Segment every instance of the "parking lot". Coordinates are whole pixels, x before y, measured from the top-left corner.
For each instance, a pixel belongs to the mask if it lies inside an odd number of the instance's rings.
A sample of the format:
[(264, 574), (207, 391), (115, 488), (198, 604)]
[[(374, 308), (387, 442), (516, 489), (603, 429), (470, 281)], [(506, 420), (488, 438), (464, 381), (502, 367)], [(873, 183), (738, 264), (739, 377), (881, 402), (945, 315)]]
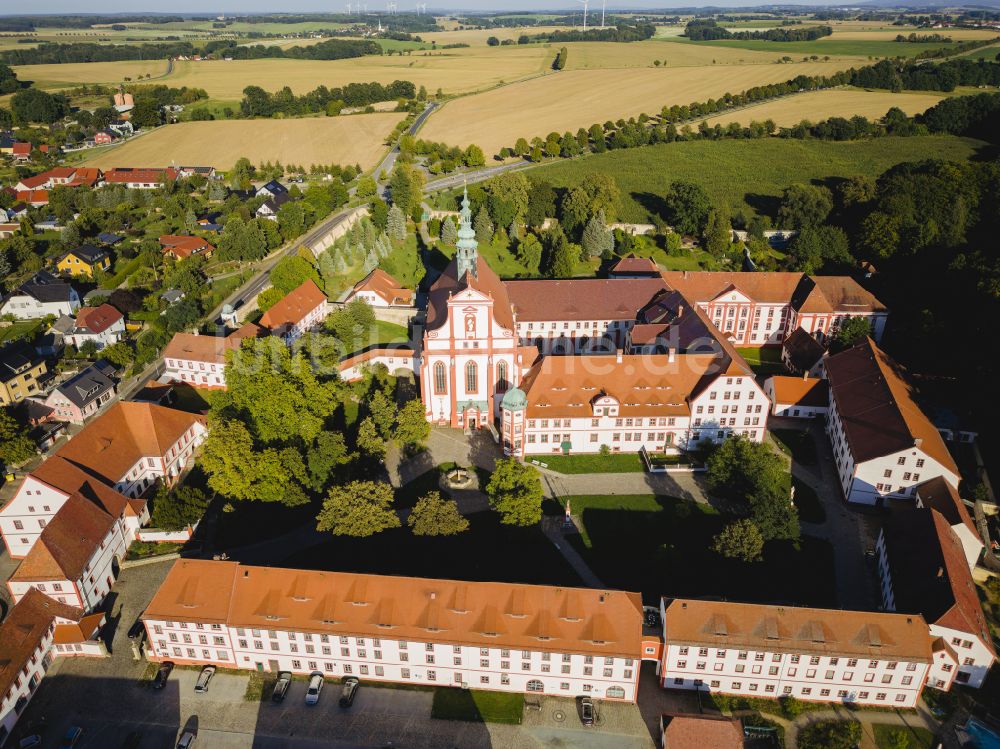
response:
[(141, 681), (148, 663), (133, 660), (125, 633), (144, 609), (172, 563), (166, 562), (123, 570), (109, 605), (110, 658), (57, 658), (22, 717), (19, 728), (35, 725), (44, 717), (43, 746), (56, 746), (68, 727), (77, 725), (85, 729), (77, 749), (118, 749), (132, 731), (141, 733), (140, 749), (172, 749), (185, 727), (197, 731), (197, 749), (313, 749), (319, 747), (354, 749), (391, 746), (424, 749), (535, 749), (573, 746), (585, 749), (653, 749), (653, 742), (636, 705), (598, 703), (598, 726), (588, 730), (579, 725), (573, 700), (544, 696), (541, 710), (526, 712), (523, 724), (515, 726), (431, 719), (432, 692), (375, 687), (364, 682), (352, 707), (343, 711), (338, 705), (340, 685), (327, 682), (317, 706), (304, 705), (306, 681), (294, 681), (283, 703), (244, 700), (249, 674), (218, 672), (205, 695), (194, 693), (197, 669), (175, 668), (165, 689), (157, 692)]

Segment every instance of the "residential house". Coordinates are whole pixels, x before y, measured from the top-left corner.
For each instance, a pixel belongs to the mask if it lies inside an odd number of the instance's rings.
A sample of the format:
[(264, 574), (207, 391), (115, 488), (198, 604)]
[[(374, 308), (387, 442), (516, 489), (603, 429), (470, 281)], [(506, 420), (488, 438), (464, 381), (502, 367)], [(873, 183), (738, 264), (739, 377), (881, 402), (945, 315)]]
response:
[(206, 240), (200, 237), (185, 235), (164, 235), (159, 237), (161, 248), (165, 255), (171, 255), (177, 260), (182, 260), (196, 254), (203, 254), (207, 257), (211, 256), (216, 248)]
[(875, 546), (881, 580), (882, 605), (884, 609), (922, 616), (928, 622), (930, 634), (934, 637), (934, 665), (928, 677), (928, 685), (947, 691), (954, 683), (979, 688), (997, 657), (991, 632), (985, 618), (971, 573), (967, 548), (954, 527), (971, 532), (963, 520), (949, 519), (935, 507), (936, 502), (927, 506), (895, 509), (884, 525)]
[(120, 138), (118, 133), (109, 128), (95, 132), (93, 138), (95, 145), (99, 146), (104, 145), (109, 145), (111, 144)]
[(116, 385), (103, 361), (99, 362), (77, 373), (54, 389), (45, 401), (46, 405), (52, 408), (57, 418), (76, 424), (82, 424), (116, 397)]
[(350, 302), (356, 299), (361, 299), (373, 307), (409, 307), (413, 305), (415, 294), (413, 290), (403, 288), (395, 278), (381, 269), (376, 268), (354, 286), (346, 301)]
[(103, 248), (99, 248), (89, 244), (85, 244), (68, 252), (58, 259), (57, 264), (58, 271), (64, 274), (89, 278), (94, 278), (97, 271), (108, 271), (111, 267), (111, 260), (108, 251)]
[(171, 167), (163, 168), (144, 168), (118, 167), (105, 172), (103, 181), (107, 184), (120, 184), (131, 189), (156, 189), (171, 181), (176, 180), (179, 175), (176, 169)]
[(822, 377), (824, 370), (824, 359), (826, 355), (826, 348), (814, 337), (801, 328), (795, 328), (785, 339), (782, 343), (781, 352), (781, 361), (790, 372), (797, 374), (806, 374), (811, 377)]
[(123, 236), (108, 232), (103, 232), (98, 234), (96, 238), (101, 244), (109, 247), (120, 243), (124, 238)]
[(0, 315), (12, 315), (19, 319), (36, 319), (54, 315), (75, 315), (80, 306), (80, 296), (70, 284), (47, 272), (41, 271), (9, 294), (0, 306)]
[(280, 336), (288, 342), (293, 341), (322, 322), (328, 314), (329, 307), (326, 295), (310, 278), (297, 287), (265, 312), (258, 322), (259, 326), (266, 329), (273, 335)]
[(686, 599), (663, 599), (661, 605), (664, 644), (658, 674), (664, 688), (706, 691), (713, 694), (770, 698), (791, 697), (811, 701), (905, 709), (916, 707), (933, 661), (932, 638), (925, 620), (918, 614), (876, 613)]
[(245, 338), (257, 337), (263, 334), (263, 330), (252, 323), (248, 323), (227, 336), (213, 336), (183, 333), (177, 333), (164, 348), (162, 355), (165, 366), (164, 378), (172, 382), (182, 382), (193, 386), (212, 389), (217, 388), (225, 388), (225, 368), (227, 352), (239, 348)]
[(277, 199), (283, 196), (287, 198), (288, 194), (288, 188), (276, 180), (272, 180), (257, 188), (255, 192), (255, 196), (265, 196), (272, 199)]
[(35, 353), (33, 349), (25, 345), (13, 344), (0, 349), (0, 406), (6, 406), (40, 394), (48, 371), (46, 361)]
[(258, 207), (255, 215), (260, 218), (265, 218), (269, 220), (277, 221), (278, 213), (282, 205), (290, 201), (291, 197), (286, 193), (267, 199)]
[(81, 609), (57, 601), (36, 590), (24, 596), (11, 610), (0, 626), (0, 746), (4, 745), (13, 732), (19, 718), (32, 698), (56, 655), (104, 655), (103, 645), (99, 646), (95, 636), (103, 624), (104, 614), (85, 617)]
[(19, 203), (23, 203), (31, 207), (41, 207), (49, 204), (49, 197), (48, 190), (42, 189), (16, 191), (15, 198)]
[(184, 298), (185, 298), (185, 294), (182, 290), (176, 289), (168, 289), (160, 294), (159, 298), (165, 302), (168, 306), (174, 304)]
[(97, 307), (81, 307), (78, 312), (73, 331), (65, 335), (65, 341), (79, 348), (89, 341), (93, 341), (96, 345), (98, 350), (118, 342), (125, 334), (125, 324), (124, 317), (121, 312), (109, 304), (104, 303)]
[(245, 566), (233, 562), (181, 559), (171, 569), (142, 616), (148, 636), (147, 656), (149, 660), (275, 672), (283, 670), (305, 675), (316, 671), (333, 678), (358, 675), (362, 680), (523, 693), (580, 696), (632, 702), (636, 699), (642, 643), (642, 606), (639, 594), (619, 591), (483, 582), (467, 582)]
[(91, 167), (79, 167), (59, 166), (30, 177), (21, 178), (15, 185), (15, 190), (24, 191), (42, 189), (48, 190), (60, 186), (74, 187), (83, 185), (93, 187), (101, 180), (101, 173), (99, 169)]
[(826, 415), (829, 409), (829, 392), (827, 380), (806, 377), (772, 376), (765, 381), (764, 390), (772, 404), (772, 414), (776, 416), (799, 418), (812, 418)]
[(20, 223), (13, 222), (15, 223), (0, 223), (0, 239), (4, 239), (9, 238), (20, 232), (21, 227)]
[(22, 162), (31, 160), (32, 145), (30, 142), (16, 142), (12, 144), (11, 155), (13, 159), (12, 160)]
[(882, 351), (869, 337), (855, 346), (826, 359), (826, 371), (830, 386), (830, 407), (827, 430), (832, 446), (838, 475), (844, 495), (848, 501), (869, 504), (880, 504), (887, 498), (914, 498), (917, 486), (933, 478), (942, 477), (955, 488), (960, 480), (959, 470), (941, 435), (915, 401), (913, 388), (907, 383), (903, 369)]
[(109, 123), (108, 129), (116, 133), (122, 138), (126, 138), (134, 134), (135, 128), (130, 120), (120, 118)]
[(178, 169), (179, 174), (182, 178), (186, 178), (197, 175), (210, 179), (216, 176), (216, 171), (214, 167), (210, 166), (180, 166)]

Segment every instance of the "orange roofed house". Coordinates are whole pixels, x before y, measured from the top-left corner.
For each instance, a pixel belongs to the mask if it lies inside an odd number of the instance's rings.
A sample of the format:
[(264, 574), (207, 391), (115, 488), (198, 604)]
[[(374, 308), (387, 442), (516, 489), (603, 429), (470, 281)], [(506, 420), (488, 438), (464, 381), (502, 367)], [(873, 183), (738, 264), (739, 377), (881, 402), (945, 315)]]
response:
[[(642, 606), (639, 594), (616, 591), (499, 583), (467, 582), (259, 567), (219, 561), (178, 560), (143, 614), (149, 645), (147, 653), (150, 660), (276, 672), (284, 669), (301, 675), (317, 671), (330, 677), (359, 676), (362, 680), (573, 696), (630, 701), (636, 700), (642, 636)], [(212, 642), (195, 643), (186, 638), (192, 625), (207, 632)]]
[(414, 290), (403, 288), (396, 279), (381, 269), (376, 268), (363, 279), (355, 285), (347, 301), (362, 299), (373, 307), (391, 307), (400, 306), (407, 307), (412, 306), (415, 294)]
[(174, 382), (183, 382), (196, 387), (209, 388), (226, 388), (225, 374), (226, 352), (239, 348), (244, 339), (264, 335), (264, 330), (252, 323), (246, 323), (242, 327), (225, 337), (182, 333), (175, 334), (163, 351), (163, 357), (165, 364), (165, 377)]
[(119, 184), (131, 189), (156, 189), (179, 177), (179, 172), (172, 167), (164, 168), (141, 168), (122, 167), (112, 169), (104, 173), (104, 183), (109, 184)]
[(806, 377), (772, 376), (765, 381), (763, 388), (772, 402), (772, 415), (795, 418), (811, 418), (825, 415), (829, 409), (829, 388), (826, 380)]
[(200, 237), (185, 235), (164, 235), (159, 237), (159, 242), (165, 255), (171, 255), (177, 260), (182, 260), (196, 254), (203, 254), (207, 257), (211, 256), (216, 248), (206, 240)]
[(265, 312), (259, 321), (259, 326), (266, 329), (273, 335), (280, 336), (287, 342), (292, 342), (317, 325), (326, 317), (329, 311), (329, 306), (326, 294), (310, 278), (297, 287)]
[(81, 609), (60, 603), (37, 591), (31, 591), (16, 604), (0, 626), (0, 746), (11, 734), (20, 716), (35, 693), (41, 680), (57, 655), (106, 655), (104, 646), (96, 637), (96, 633), (103, 624), (104, 614), (85, 616)]

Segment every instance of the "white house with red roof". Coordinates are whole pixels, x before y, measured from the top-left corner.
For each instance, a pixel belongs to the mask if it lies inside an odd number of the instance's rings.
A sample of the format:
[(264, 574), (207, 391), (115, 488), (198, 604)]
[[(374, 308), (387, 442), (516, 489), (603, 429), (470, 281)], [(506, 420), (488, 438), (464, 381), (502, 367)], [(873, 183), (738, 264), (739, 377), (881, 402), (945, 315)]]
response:
[(105, 172), (103, 179), (106, 184), (119, 184), (131, 189), (155, 189), (161, 187), (169, 181), (176, 180), (179, 176), (179, 171), (172, 167), (164, 168), (146, 168), (120, 167)]
[(81, 307), (77, 314), (73, 330), (65, 335), (64, 340), (78, 348), (88, 341), (93, 341), (99, 350), (118, 341), (125, 335), (125, 324), (124, 317), (120, 311), (109, 304), (105, 303), (97, 307)]
[(345, 301), (349, 302), (359, 298), (373, 307), (408, 307), (412, 306), (415, 294), (413, 290), (404, 288), (394, 277), (377, 267), (363, 279), (355, 285)]
[(252, 323), (247, 323), (227, 336), (213, 336), (185, 333), (176, 333), (165, 348), (162, 355), (165, 365), (164, 377), (173, 382), (181, 382), (196, 387), (210, 389), (222, 389), (226, 388), (225, 369), (227, 352), (238, 349), (244, 339), (258, 337), (264, 334), (264, 330)]
[(326, 295), (313, 280), (307, 279), (298, 287), (289, 293), (266, 311), (258, 322), (259, 326), (269, 331), (273, 335), (280, 336), (287, 342), (293, 341), (320, 324), (329, 313), (329, 304)]
[(213, 245), (203, 238), (189, 235), (163, 235), (158, 238), (164, 255), (171, 255), (178, 261), (199, 254), (203, 254), (207, 257), (211, 256), (215, 249)]

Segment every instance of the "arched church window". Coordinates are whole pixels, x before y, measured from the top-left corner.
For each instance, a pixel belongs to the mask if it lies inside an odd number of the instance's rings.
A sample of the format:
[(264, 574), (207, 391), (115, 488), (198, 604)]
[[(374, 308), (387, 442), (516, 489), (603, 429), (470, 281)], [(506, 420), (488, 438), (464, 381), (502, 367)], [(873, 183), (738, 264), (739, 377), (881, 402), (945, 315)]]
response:
[(496, 373), (497, 385), (497, 390), (503, 392), (509, 388), (508, 375), (508, 369), (507, 362), (501, 360), (497, 365)]
[(434, 378), (435, 394), (445, 394), (447, 391), (447, 375), (445, 365), (441, 361), (434, 364)]
[(469, 393), (473, 393), (478, 391), (478, 368), (475, 362), (470, 361), (466, 365), (466, 391)]

